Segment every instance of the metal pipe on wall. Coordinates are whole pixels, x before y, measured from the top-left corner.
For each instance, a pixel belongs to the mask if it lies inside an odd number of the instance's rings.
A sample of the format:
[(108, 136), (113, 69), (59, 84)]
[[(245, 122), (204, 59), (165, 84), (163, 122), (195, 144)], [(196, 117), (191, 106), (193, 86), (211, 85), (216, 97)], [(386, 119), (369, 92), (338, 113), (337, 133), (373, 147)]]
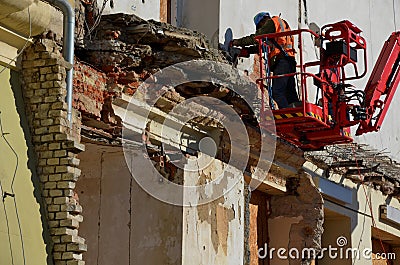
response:
[(67, 83), (67, 95), (66, 100), (68, 107), (67, 114), (67, 118), (71, 126), (72, 123), (72, 105), (73, 83), (73, 76), (74, 54), (74, 41), (75, 19), (75, 14), (74, 10), (68, 1), (69, 0), (41, 0), (59, 9), (60, 9), (63, 14), (63, 56), (65, 60), (71, 64), (71, 68), (67, 70), (66, 85)]

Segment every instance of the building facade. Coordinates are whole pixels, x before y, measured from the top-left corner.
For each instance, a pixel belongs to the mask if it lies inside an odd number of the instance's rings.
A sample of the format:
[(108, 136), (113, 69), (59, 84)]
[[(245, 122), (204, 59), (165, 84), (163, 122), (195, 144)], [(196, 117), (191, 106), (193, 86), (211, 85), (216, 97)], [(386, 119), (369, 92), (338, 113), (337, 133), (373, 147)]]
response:
[[(0, 250), (1, 264), (305, 264), (397, 264), (400, 242), (400, 217), (398, 167), (398, 145), (395, 115), (398, 104), (394, 100), (380, 133), (358, 138), (355, 144), (332, 146), (316, 152), (306, 152), (260, 129), (254, 121), (259, 112), (259, 97), (251, 78), (257, 76), (254, 57), (240, 60), (237, 70), (232, 68), (218, 49), (230, 40), (254, 32), (252, 18), (259, 10), (282, 15), (293, 28), (304, 28), (349, 19), (361, 28), (368, 43), (368, 70), (372, 67), (386, 38), (400, 27), (396, 14), (400, 2), (365, 0), (365, 5), (336, 1), (268, 1), (182, 1), (178, 0), (118, 1), (68, 1), (75, 11), (75, 62), (72, 66), (65, 58), (63, 14), (51, 5), (61, 1), (18, 1), (1, 0), (0, 54), (1, 64), (0, 81), (4, 90), (0, 102), (1, 148), (3, 156), (0, 167), (0, 190), (2, 197), (0, 216)], [(305, 39), (304, 44), (308, 59), (319, 58), (311, 39)], [(67, 101), (68, 71), (73, 71), (72, 112)], [(362, 80), (354, 84), (361, 89), (367, 80)], [(235, 112), (224, 112), (227, 106)]]

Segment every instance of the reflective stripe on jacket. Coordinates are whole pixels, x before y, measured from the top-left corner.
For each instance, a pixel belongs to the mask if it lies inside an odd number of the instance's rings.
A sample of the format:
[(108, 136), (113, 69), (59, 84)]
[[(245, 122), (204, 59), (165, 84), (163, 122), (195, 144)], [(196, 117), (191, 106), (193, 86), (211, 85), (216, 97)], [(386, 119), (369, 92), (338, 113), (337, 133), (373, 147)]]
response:
[[(281, 37), (275, 38), (276, 41), (289, 56), (295, 56), (294, 44), (294, 40), (293, 36), (285, 36)], [(289, 31), (291, 30), (287, 22), (279, 17), (275, 16), (270, 19), (274, 22), (276, 31), (276, 33)], [(273, 58), (281, 53), (280, 49), (272, 45), (271, 48), (270, 55), (269, 53), (269, 58)]]

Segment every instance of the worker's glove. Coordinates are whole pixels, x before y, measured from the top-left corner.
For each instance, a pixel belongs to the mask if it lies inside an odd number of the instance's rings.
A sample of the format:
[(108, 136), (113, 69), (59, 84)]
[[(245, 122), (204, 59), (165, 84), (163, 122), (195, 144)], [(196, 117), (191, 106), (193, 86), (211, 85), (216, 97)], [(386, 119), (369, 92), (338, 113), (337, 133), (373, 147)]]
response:
[(231, 58), (231, 62), (237, 61), (236, 60), (239, 56), (241, 52), (242, 49), (237, 47), (229, 47), (228, 51)]
[(238, 46), (237, 40), (233, 39), (235, 40), (231, 40), (229, 43), (229, 47)]

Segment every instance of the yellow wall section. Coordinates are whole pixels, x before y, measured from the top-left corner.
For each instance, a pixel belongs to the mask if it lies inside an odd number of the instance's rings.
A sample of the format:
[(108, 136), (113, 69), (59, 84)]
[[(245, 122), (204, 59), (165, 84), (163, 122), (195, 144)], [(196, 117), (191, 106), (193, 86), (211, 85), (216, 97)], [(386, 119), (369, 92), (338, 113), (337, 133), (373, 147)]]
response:
[[(40, 206), (35, 196), (38, 192), (37, 187), (34, 183), (37, 179), (36, 175), (29, 168), (28, 163), (32, 164), (33, 161), (28, 159), (28, 146), (24, 133), (13, 92), (10, 83), (10, 70), (6, 69), (0, 76), (0, 115), (3, 131), (8, 133), (5, 137), (18, 155), (18, 164), (13, 187), (21, 227), (26, 263), (24, 263), (22, 247), (15, 205), (13, 197), (7, 197), (4, 202), (0, 199), (0, 264), (30, 264), (34, 265), (47, 263), (46, 245), (45, 242), (40, 211)], [(12, 192), (11, 184), (17, 163), (17, 158), (0, 133), (0, 180), (3, 191)], [(8, 229), (5, 213), (5, 209), (8, 217)]]

